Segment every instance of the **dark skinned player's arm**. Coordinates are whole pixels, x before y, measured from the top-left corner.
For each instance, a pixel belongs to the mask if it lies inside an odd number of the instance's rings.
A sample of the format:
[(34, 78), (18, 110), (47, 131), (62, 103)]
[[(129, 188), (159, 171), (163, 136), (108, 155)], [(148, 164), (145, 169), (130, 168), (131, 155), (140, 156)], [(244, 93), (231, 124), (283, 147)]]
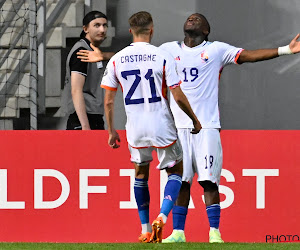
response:
[(300, 52), (300, 42), (296, 40), (300, 37), (300, 34), (296, 34), (298, 35), (291, 41), (289, 45), (282, 47), (270, 49), (247, 50), (243, 50), (240, 55), (237, 61), (238, 65), (246, 62), (254, 62), (272, 59), (277, 57), (281, 55), (293, 54), (298, 53)]

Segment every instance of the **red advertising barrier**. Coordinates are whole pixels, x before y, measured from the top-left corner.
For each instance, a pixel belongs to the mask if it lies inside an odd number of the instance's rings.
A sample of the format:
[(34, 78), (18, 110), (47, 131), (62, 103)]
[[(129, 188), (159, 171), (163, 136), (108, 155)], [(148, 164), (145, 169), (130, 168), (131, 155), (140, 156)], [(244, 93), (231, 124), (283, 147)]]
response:
[[(5, 242), (136, 242), (141, 230), (133, 192), (134, 172), (131, 164), (124, 131), (120, 131), (121, 148), (114, 150), (107, 146), (107, 131), (0, 131), (0, 137), (2, 142), (0, 146), (1, 157), (0, 178), (0, 241)], [(221, 131), (224, 159), (220, 188), (222, 211), (220, 229), (225, 242), (265, 242), (273, 237), (273, 241), (284, 235), (286, 240), (298, 240), (300, 232), (300, 213), (298, 212), (300, 192), (298, 181), (300, 177), (300, 131)], [(207, 242), (209, 226), (202, 197), (203, 192), (195, 179), (191, 194), (192, 199), (186, 224), (186, 236), (188, 241)], [(161, 195), (166, 180), (165, 175), (154, 168), (158, 160), (153, 160), (149, 183), (151, 196), (150, 219), (152, 220), (158, 215), (161, 202)], [(164, 233), (167, 237), (172, 232), (172, 215), (170, 214)]]

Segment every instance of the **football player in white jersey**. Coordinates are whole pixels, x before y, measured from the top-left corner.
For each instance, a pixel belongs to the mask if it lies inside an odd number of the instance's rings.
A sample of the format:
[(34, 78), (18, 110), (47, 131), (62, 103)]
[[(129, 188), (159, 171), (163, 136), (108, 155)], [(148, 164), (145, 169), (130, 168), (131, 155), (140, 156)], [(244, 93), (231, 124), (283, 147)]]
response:
[[(195, 172), (198, 176), (198, 182), (204, 189), (205, 202), (207, 209), (207, 213), (210, 225), (209, 242), (214, 243), (223, 243), (219, 229), (220, 215), (220, 201), (218, 188), (222, 166), (222, 149), (219, 131), (221, 127), (219, 118), (218, 97), (218, 89), (219, 77), (223, 67), (229, 64), (241, 64), (245, 62), (255, 62), (275, 58), (282, 55), (294, 54), (300, 52), (300, 42), (297, 41), (299, 34), (286, 46), (272, 49), (245, 50), (220, 42), (209, 42), (208, 37), (210, 30), (210, 26), (206, 18), (198, 12), (188, 17), (184, 25), (184, 31), (185, 37), (183, 42), (171, 42), (163, 44), (161, 48), (169, 52), (175, 60), (177, 65), (177, 69), (182, 81), (181, 88), (187, 97), (203, 128), (198, 134), (192, 136), (189, 132), (193, 127), (190, 121), (184, 113), (176, 106), (171, 96), (171, 107), (175, 120), (176, 125), (183, 150), (183, 176), (181, 189), (176, 204), (173, 208), (173, 232), (168, 238), (163, 240), (162, 243), (185, 242), (186, 240), (184, 230), (190, 195), (190, 188)], [(94, 51), (88, 51), (82, 52), (82, 58), (91, 62), (100, 61), (101, 52), (97, 49)]]
[(178, 74), (180, 75), (182, 82), (181, 87), (188, 99), (202, 126), (201, 132), (195, 135), (190, 135), (189, 132), (192, 127), (185, 114), (180, 111), (171, 97), (171, 108), (175, 121), (179, 137), (183, 150), (183, 173), (181, 190), (173, 210), (173, 233), (161, 242), (165, 243), (186, 242), (184, 231), (185, 223), (190, 197), (190, 189), (194, 175), (197, 173), (198, 177), (197, 181), (203, 187), (207, 214), (210, 226), (209, 238), (209, 242), (214, 243), (223, 243), (219, 229), (220, 215), (220, 200), (218, 188), (222, 166), (222, 148), (220, 138), (220, 126), (218, 102), (218, 89), (219, 77), (223, 67), (229, 64), (241, 64), (247, 62), (255, 62), (274, 58), (280, 55), (298, 53), (300, 50), (300, 42), (297, 42), (299, 34), (287, 46), (274, 49), (245, 50), (220, 42), (209, 42), (208, 37), (210, 30), (210, 26), (206, 18), (197, 12), (188, 17), (184, 25), (184, 31), (185, 37), (183, 42), (170, 42), (159, 46), (170, 53), (176, 61)]
[[(142, 232), (139, 238), (140, 242), (151, 242), (158, 243), (162, 241), (162, 229), (178, 195), (181, 186), (182, 170), (182, 150), (177, 136), (177, 132), (172, 114), (167, 99), (166, 91), (168, 86), (176, 102), (188, 116), (193, 126), (190, 132), (194, 134), (200, 131), (201, 125), (180, 88), (181, 81), (177, 75), (175, 61), (168, 53), (150, 44), (153, 33), (153, 23), (151, 15), (147, 12), (139, 12), (129, 17), (130, 31), (133, 36), (133, 43), (128, 46), (113, 56), (108, 63), (101, 85), (106, 90), (104, 102), (105, 113), (108, 127), (109, 137), (108, 144), (113, 148), (118, 148), (119, 137), (114, 127), (114, 100), (118, 86), (122, 87), (125, 109), (127, 117), (126, 129), (131, 159), (135, 167), (135, 176), (134, 191), (142, 227)], [(148, 186), (149, 164), (152, 160), (152, 152), (155, 148), (159, 161), (158, 169), (165, 169), (168, 175), (168, 180), (165, 188), (164, 199), (159, 214), (152, 224), (152, 234), (149, 219), (149, 207), (150, 199)]]

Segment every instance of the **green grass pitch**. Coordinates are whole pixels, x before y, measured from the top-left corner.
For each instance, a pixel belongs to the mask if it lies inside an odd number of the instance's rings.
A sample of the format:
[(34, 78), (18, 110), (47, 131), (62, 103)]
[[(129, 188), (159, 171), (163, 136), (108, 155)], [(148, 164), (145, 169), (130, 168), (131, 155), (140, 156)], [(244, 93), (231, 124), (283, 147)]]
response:
[(82, 243), (78, 244), (74, 243), (0, 243), (0, 250), (52, 250), (85, 250), (108, 249), (134, 250), (139, 249), (176, 249), (174, 250), (183, 249), (211, 249), (234, 250), (271, 249), (300, 249), (300, 243), (228, 243), (220, 244), (198, 243), (186, 243), (164, 244), (152, 244), (130, 243), (85, 243), (87, 244)]

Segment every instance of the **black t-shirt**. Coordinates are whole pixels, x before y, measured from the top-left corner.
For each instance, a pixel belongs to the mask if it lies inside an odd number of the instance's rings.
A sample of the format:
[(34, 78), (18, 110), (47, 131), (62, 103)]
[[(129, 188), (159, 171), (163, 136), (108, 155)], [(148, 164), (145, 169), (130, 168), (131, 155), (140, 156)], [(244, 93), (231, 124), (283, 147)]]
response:
[[(79, 60), (77, 57), (77, 52), (79, 52), (79, 50), (86, 50), (86, 48), (82, 47), (81, 47), (74, 51), (70, 58), (69, 64), (70, 70), (70, 72), (75, 71), (82, 74), (82, 75), (87, 76), (87, 69), (88, 63), (86, 62), (82, 62), (80, 58)], [(90, 41), (88, 39), (84, 38), (88, 45), (90, 45)]]

